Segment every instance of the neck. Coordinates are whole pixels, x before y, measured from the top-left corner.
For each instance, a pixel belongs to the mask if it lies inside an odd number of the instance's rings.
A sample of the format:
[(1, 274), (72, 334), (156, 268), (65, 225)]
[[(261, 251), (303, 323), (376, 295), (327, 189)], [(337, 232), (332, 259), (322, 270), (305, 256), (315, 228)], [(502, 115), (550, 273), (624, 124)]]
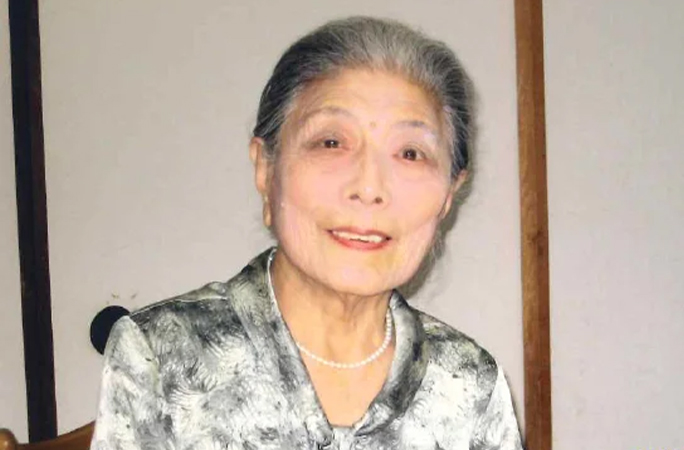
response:
[(337, 291), (308, 276), (296, 267), (282, 251), (277, 251), (271, 269), (273, 286), (280, 311), (295, 340), (321, 356), (340, 361), (351, 361), (361, 359), (377, 348), (383, 342), (385, 331), (385, 317), (391, 292), (387, 291), (371, 295), (357, 295)]

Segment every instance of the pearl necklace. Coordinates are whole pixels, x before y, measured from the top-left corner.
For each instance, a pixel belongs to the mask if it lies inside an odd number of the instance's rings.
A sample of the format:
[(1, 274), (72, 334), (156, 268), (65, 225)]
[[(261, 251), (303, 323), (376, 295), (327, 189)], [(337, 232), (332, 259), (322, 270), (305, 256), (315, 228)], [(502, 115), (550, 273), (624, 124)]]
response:
[[(393, 331), (393, 319), (390, 309), (388, 308), (385, 319), (385, 337), (380, 347), (368, 357), (360, 361), (352, 363), (344, 363), (328, 360), (317, 355), (305, 347), (295, 339), (295, 344), (300, 351), (315, 361), (321, 364), (337, 369), (357, 369), (367, 365), (379, 358), (387, 349), (391, 343)], [(276, 309), (278, 306), (272, 282), (271, 269), (271, 264), (275, 254), (275, 248), (269, 256), (267, 264), (267, 273), (269, 293), (274, 302)]]
[(327, 360), (313, 353), (296, 340), (295, 343), (300, 351), (312, 359), (324, 365), (338, 369), (356, 369), (364, 366), (374, 361), (384, 353), (391, 343), (392, 335), (392, 316), (390, 311), (388, 310), (386, 314), (386, 318), (385, 337), (382, 344), (376, 351), (366, 358), (360, 361), (352, 363), (343, 363)]

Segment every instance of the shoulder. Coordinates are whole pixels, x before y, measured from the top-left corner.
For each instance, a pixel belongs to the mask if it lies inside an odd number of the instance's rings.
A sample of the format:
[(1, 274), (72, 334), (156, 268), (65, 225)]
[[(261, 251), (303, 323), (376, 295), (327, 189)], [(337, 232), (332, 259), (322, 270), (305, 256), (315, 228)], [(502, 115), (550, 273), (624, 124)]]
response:
[(257, 297), (261, 295), (260, 283), (258, 279), (261, 274), (257, 264), (264, 255), (260, 255), (251, 262), (238, 274), (226, 282), (211, 282), (199, 288), (171, 298), (151, 304), (132, 312), (128, 318), (146, 338), (156, 354), (165, 353), (171, 349), (188, 348), (201, 349), (211, 345), (224, 343), (227, 339), (245, 337), (244, 312), (255, 305), (259, 304)]
[(423, 328), (425, 341), (429, 355), (428, 364), (434, 369), (448, 373), (452, 377), (470, 380), (485, 393), (490, 393), (494, 387), (500, 369), (494, 357), (471, 337), (438, 319), (426, 313), (416, 310), (419, 319)]
[(147, 305), (131, 313), (130, 317), (141, 329), (145, 330), (165, 322), (177, 320), (201, 320), (213, 311), (230, 309), (226, 295), (228, 283), (218, 282), (211, 282), (201, 287), (182, 294)]

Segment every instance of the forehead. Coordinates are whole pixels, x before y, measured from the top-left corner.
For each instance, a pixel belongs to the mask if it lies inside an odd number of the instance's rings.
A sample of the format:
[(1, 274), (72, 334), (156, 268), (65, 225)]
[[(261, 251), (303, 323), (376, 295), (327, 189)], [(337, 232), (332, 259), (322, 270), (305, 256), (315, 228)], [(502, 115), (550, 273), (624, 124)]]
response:
[(294, 100), (286, 120), (292, 124), (301, 123), (315, 115), (320, 114), (351, 118), (371, 127), (386, 125), (397, 121), (423, 123), (441, 134), (443, 127), (438, 102), (426, 90), (402, 76), (384, 71), (364, 69), (344, 69), (334, 75), (314, 82), (307, 86)]

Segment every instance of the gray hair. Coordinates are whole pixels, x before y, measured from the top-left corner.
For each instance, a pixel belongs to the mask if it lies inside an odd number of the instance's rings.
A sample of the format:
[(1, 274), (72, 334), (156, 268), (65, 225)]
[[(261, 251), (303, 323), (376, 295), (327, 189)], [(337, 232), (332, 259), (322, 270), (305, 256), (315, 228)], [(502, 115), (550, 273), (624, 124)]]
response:
[(469, 80), (456, 56), (444, 43), (431, 39), (407, 26), (395, 21), (365, 17), (352, 17), (330, 22), (304, 36), (287, 49), (277, 64), (261, 96), (256, 124), (252, 135), (264, 139), (269, 156), (274, 156), (278, 149), (280, 130), (298, 93), (312, 82), (334, 74), (344, 68), (366, 68), (379, 69), (403, 75), (425, 89), (441, 103), (451, 143), (451, 174), (454, 179), (469, 164), (471, 115), (469, 94), (470, 90)]

